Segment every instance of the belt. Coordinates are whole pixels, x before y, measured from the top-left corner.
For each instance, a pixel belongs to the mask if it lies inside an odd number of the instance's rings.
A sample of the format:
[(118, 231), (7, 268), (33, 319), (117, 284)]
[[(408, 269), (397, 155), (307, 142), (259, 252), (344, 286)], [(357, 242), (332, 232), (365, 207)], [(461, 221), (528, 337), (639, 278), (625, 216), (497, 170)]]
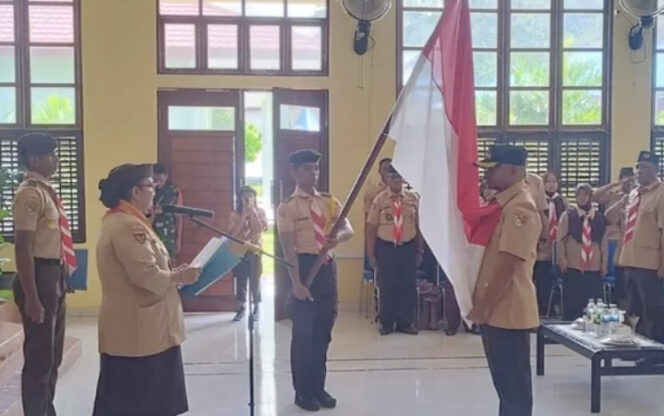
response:
[(34, 258), (34, 263), (39, 264), (51, 266), (60, 266), (62, 263), (61, 259), (54, 259), (38, 258)]
[[(393, 241), (389, 241), (379, 238), (378, 237), (377, 242), (381, 244), (395, 246), (394, 242)], [(401, 242), (401, 243), (396, 246), (398, 247), (407, 246), (413, 244), (415, 241), (415, 239), (413, 239), (406, 242)]]

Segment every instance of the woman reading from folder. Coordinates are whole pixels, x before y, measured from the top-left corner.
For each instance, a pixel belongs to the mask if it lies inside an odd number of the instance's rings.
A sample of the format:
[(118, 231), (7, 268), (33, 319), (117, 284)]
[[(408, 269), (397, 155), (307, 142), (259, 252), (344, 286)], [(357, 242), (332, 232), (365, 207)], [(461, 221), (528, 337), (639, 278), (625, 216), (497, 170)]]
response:
[(151, 165), (123, 165), (111, 170), (108, 177), (100, 182), (101, 202), (109, 209), (103, 218), (96, 250), (98, 271), (101, 282), (102, 300), (99, 318), (99, 350), (101, 355), (100, 372), (93, 416), (146, 416), (150, 415), (171, 416), (182, 414), (188, 410), (182, 358), (180, 346), (185, 337), (182, 307), (177, 285), (194, 283), (198, 278), (201, 270), (184, 266), (174, 270), (170, 269), (168, 251), (154, 231), (145, 214), (151, 208), (155, 194)]

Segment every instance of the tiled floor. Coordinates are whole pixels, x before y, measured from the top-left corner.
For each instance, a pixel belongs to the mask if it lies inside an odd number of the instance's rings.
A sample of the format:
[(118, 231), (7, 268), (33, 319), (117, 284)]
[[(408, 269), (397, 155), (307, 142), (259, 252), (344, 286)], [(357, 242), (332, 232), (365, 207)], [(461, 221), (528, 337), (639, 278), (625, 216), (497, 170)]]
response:
[[(390, 416), (395, 415), (423, 416), (430, 415), (497, 415), (497, 401), (483, 355), (479, 337), (461, 333), (454, 337), (447, 337), (440, 332), (422, 332), (418, 337), (396, 334), (381, 338), (373, 325), (355, 312), (343, 312), (335, 327), (328, 365), (328, 390), (339, 399), (339, 406), (333, 410), (322, 410), (320, 414), (349, 416), (372, 415)], [(232, 314), (192, 315), (187, 317), (188, 340), (183, 346), (191, 411), (188, 415), (248, 415), (248, 390), (247, 334), (245, 324), (231, 322)], [(274, 323), (266, 308), (256, 329), (256, 416), (286, 416), (304, 414), (292, 404), (293, 394), (290, 381), (289, 358), (289, 322)], [(547, 376), (534, 379), (535, 416), (572, 416), (589, 415), (590, 362), (561, 347), (548, 347)], [(90, 416), (93, 403), (98, 366), (96, 348), (96, 319), (71, 319), (68, 328), (68, 334), (83, 339), (83, 356), (61, 380), (57, 394), (57, 410), (63, 416)], [(664, 376), (609, 378), (603, 381), (602, 416), (664, 416)]]

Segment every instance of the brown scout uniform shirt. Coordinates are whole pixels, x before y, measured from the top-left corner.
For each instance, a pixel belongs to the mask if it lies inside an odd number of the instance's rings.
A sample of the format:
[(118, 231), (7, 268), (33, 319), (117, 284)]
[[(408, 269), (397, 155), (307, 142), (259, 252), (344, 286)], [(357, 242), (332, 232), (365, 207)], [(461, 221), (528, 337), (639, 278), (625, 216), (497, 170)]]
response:
[[(616, 249), (613, 260), (615, 265), (622, 266), (621, 262), (620, 262), (622, 250), (626, 220), (626, 211), (628, 203), (628, 199), (629, 195), (624, 195), (618, 202), (607, 208), (605, 215), (607, 223), (610, 227), (617, 228), (617, 232), (614, 239), (617, 241)], [(607, 230), (607, 238), (612, 239), (609, 235), (608, 227)]]
[[(603, 188), (600, 188), (595, 191), (594, 200), (599, 204), (603, 206), (605, 210), (605, 216), (608, 209), (623, 199), (624, 195), (622, 191), (618, 191), (611, 189), (603, 192)], [(607, 238), (610, 240), (622, 240), (622, 233), (619, 224), (611, 222), (607, 219)], [(619, 257), (616, 254), (616, 259)]]
[(659, 180), (646, 187), (633, 190), (632, 192), (640, 192), (640, 202), (633, 240), (623, 246), (619, 263), (624, 267), (638, 268), (652, 270), (664, 269), (662, 262), (662, 257), (664, 249), (661, 245), (661, 238), (664, 227), (664, 186)]
[[(319, 250), (316, 243), (313, 225), (310, 213), (310, 207), (311, 203), (316, 203), (326, 219), (326, 225), (325, 230), (328, 234), (336, 219), (341, 207), (339, 201), (334, 197), (329, 194), (323, 193), (316, 191), (314, 195), (310, 195), (296, 187), (295, 192), (286, 200), (279, 205), (277, 211), (277, 225), (279, 232), (293, 232), (295, 237), (295, 252), (298, 254), (319, 254)], [(334, 255), (331, 250), (329, 255)]]
[(50, 259), (61, 259), (61, 237), (59, 221), (60, 217), (58, 208), (49, 191), (50, 184), (47, 179), (34, 172), (28, 172), (25, 179), (17, 189), (13, 205), (14, 230), (33, 231), (35, 235), (33, 246), (33, 254), (35, 258)]
[(538, 308), (534, 285), (532, 281), (534, 264), (536, 257), (536, 248), (542, 227), (540, 217), (532, 197), (525, 187), (522, 181), (492, 197), (502, 208), (501, 217), (485, 250), (476, 286), (474, 291), (473, 300), (476, 305), (482, 299), (494, 276), (494, 272), (498, 269), (499, 253), (506, 253), (516, 256), (522, 261), (518, 264), (511, 282), (503, 296), (493, 307), (486, 323), (492, 326), (505, 329), (530, 329), (539, 326)]
[(393, 234), (394, 224), (394, 216), (393, 209), (394, 199), (399, 195), (402, 197), (403, 219), (403, 231), (402, 242), (405, 243), (412, 241), (417, 237), (418, 227), (418, 220), (419, 200), (416, 194), (405, 189), (399, 194), (394, 194), (389, 188), (377, 195), (373, 202), (367, 218), (367, 223), (378, 227), (377, 232), (379, 239), (389, 242), (394, 242)]
[[(247, 239), (251, 243), (260, 247), (262, 247), (262, 237), (263, 231), (267, 226), (268, 224), (265, 211), (261, 208), (256, 208), (258, 215), (259, 223), (255, 223), (254, 221), (250, 221), (250, 228)], [(230, 215), (230, 222), (229, 229), (233, 229), (241, 222), (242, 215), (234, 211)], [(245, 230), (246, 224), (244, 224), (238, 236), (241, 239), (245, 238)]]
[[(569, 229), (569, 216), (566, 210), (562, 215), (559, 222), (558, 237), (557, 259), (559, 266), (563, 260), (567, 260), (567, 267), (571, 269), (581, 270), (582, 266), (582, 244), (578, 242), (568, 233)], [(601, 271), (602, 267), (608, 267), (608, 244), (607, 233), (605, 233), (603, 238), (601, 244), (594, 241), (592, 243), (593, 252), (590, 265), (587, 266), (585, 271), (592, 271), (594, 272)], [(577, 209), (580, 217), (583, 215), (581, 211)]]
[(180, 273), (169, 269), (169, 255), (167, 249), (154, 233), (148, 232), (145, 225), (135, 216), (122, 212), (107, 214), (102, 220), (100, 234), (96, 249), (97, 264), (102, 290), (102, 299), (99, 317), (99, 351), (110, 355), (128, 357), (142, 357), (160, 353), (180, 344), (185, 340), (185, 334), (182, 305), (175, 278)]
[(364, 205), (364, 212), (366, 216), (370, 212), (373, 202), (377, 195), (384, 191), (388, 189), (387, 185), (382, 182), (374, 184), (369, 184), (365, 193), (363, 201)]

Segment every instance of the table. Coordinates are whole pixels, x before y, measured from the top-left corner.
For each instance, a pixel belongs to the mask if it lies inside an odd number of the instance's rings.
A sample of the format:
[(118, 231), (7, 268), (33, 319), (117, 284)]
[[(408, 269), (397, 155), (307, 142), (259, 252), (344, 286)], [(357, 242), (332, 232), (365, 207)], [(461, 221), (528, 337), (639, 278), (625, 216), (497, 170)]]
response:
[[(664, 374), (664, 366), (659, 365), (635, 365), (636, 360), (643, 359), (664, 360), (664, 344), (637, 335), (640, 346), (628, 347), (614, 347), (603, 344), (597, 339), (587, 333), (573, 329), (570, 323), (548, 323), (540, 326), (537, 333), (537, 376), (544, 376), (545, 345), (552, 344), (560, 344), (591, 360), (591, 413), (600, 413), (601, 386), (600, 382), (601, 376), (627, 376)], [(625, 365), (613, 366), (613, 359), (626, 360)]]

